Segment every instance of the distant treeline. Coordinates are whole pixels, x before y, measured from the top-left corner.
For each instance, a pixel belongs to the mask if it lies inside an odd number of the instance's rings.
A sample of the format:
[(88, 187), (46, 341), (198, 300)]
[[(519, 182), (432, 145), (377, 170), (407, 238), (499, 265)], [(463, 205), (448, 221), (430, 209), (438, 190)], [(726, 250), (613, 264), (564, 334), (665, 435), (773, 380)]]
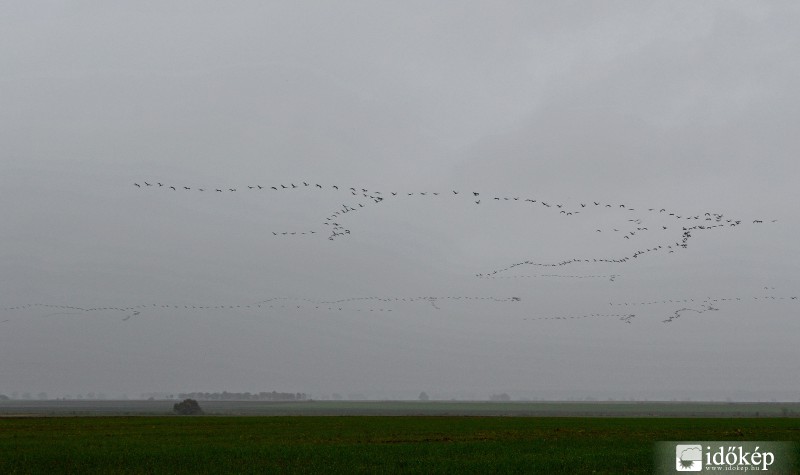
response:
[(269, 392), (252, 393), (248, 392), (241, 393), (222, 391), (224, 392), (203, 392), (179, 393), (179, 399), (212, 400), (217, 400), (221, 401), (230, 400), (240, 401), (244, 400), (263, 401), (302, 401), (307, 399), (306, 393)]

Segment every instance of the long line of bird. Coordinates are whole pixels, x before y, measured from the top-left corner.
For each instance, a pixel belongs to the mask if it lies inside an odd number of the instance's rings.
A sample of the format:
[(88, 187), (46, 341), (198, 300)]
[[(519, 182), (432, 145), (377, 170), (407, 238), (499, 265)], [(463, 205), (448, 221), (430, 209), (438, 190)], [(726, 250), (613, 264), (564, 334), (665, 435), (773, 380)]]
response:
[(572, 315), (564, 316), (551, 316), (529, 317), (523, 318), (523, 320), (530, 321), (555, 320), (575, 320), (593, 318), (613, 317), (625, 323), (630, 324), (632, 319), (636, 318), (636, 314), (606, 314), (595, 313), (591, 314)]
[[(650, 301), (628, 302), (610, 302), (609, 305), (614, 306), (624, 306), (628, 307), (641, 306), (649, 306), (661, 304), (688, 304), (693, 306), (684, 306), (672, 312), (663, 322), (670, 323), (681, 317), (683, 313), (692, 312), (699, 314), (720, 310), (715, 305), (730, 303), (740, 303), (748, 301), (798, 301), (798, 296), (764, 295), (757, 295), (759, 296), (741, 297), (708, 297), (701, 299), (688, 298), (682, 299), (666, 299)], [(765, 288), (773, 291), (774, 288)]]
[[(611, 209), (623, 211), (638, 210), (626, 204), (615, 204), (598, 201), (579, 202), (571, 208), (561, 203), (517, 196), (488, 196), (477, 191), (450, 190), (443, 192), (438, 191), (404, 192), (397, 191), (383, 192), (355, 186), (349, 187), (308, 182), (268, 185), (255, 184), (244, 187), (196, 187), (181, 185), (177, 186), (156, 181), (142, 181), (143, 185), (137, 182), (133, 185), (143, 189), (148, 188), (178, 191), (193, 191), (217, 193), (233, 193), (240, 190), (281, 192), (300, 190), (332, 191), (346, 193), (357, 198), (356, 203), (344, 203), (325, 218), (322, 224), (329, 227), (327, 238), (332, 241), (352, 234), (342, 223), (345, 215), (379, 204), (388, 199), (413, 196), (433, 198), (438, 197), (465, 198), (477, 205), (489, 202), (517, 202), (523, 204), (536, 205), (564, 216), (574, 216), (595, 209)], [(616, 257), (565, 259), (553, 262), (526, 260), (484, 273), (477, 273), (476, 277), (491, 277), (523, 265), (546, 267), (556, 267), (579, 263), (625, 263), (648, 253), (660, 251), (672, 253), (679, 249), (686, 249), (694, 231), (705, 231), (717, 228), (740, 226), (744, 220), (725, 217), (722, 213), (709, 212), (690, 214), (674, 212), (664, 208), (651, 207), (639, 209), (657, 216), (677, 220), (686, 224), (680, 227), (681, 237), (676, 240), (636, 250), (630, 254)], [(629, 241), (647, 232), (669, 230), (674, 227), (661, 224), (648, 227), (641, 217), (627, 219), (624, 226), (594, 229), (600, 233), (610, 231)], [(271, 231), (274, 237), (325, 235), (321, 230), (308, 229), (304, 231)], [(765, 223), (764, 219), (754, 219), (753, 224)]]
[(704, 304), (698, 309), (690, 308), (686, 307), (675, 310), (672, 315), (670, 315), (662, 322), (666, 323), (670, 323), (677, 319), (681, 317), (683, 313), (690, 312), (701, 314), (710, 311), (716, 311), (720, 309), (714, 307), (710, 304)]
[(596, 258), (573, 258), (555, 262), (536, 262), (532, 260), (528, 260), (515, 263), (502, 268), (495, 269), (489, 272), (476, 274), (477, 277), (493, 276), (523, 266), (552, 267), (559, 267), (579, 263), (592, 263), (621, 264), (633, 261), (640, 256), (653, 252), (665, 252), (672, 253), (680, 249), (687, 249), (689, 240), (693, 237), (692, 231), (699, 230), (703, 231), (730, 226), (735, 226), (738, 224), (715, 224), (713, 225), (697, 225), (690, 227), (683, 227), (681, 239), (673, 243), (656, 245), (650, 248), (638, 249), (631, 254), (616, 257)]
[[(610, 302), (610, 306), (646, 306), (660, 304), (688, 304), (672, 311), (662, 322), (670, 323), (680, 318), (686, 313), (690, 312), (698, 314), (720, 310), (719, 304), (728, 302), (763, 301), (798, 300), (798, 296), (761, 295), (763, 296), (718, 298), (708, 297), (701, 299), (688, 298), (682, 299), (667, 299), (652, 301), (628, 302)], [(574, 320), (601, 317), (614, 317), (629, 324), (638, 314), (626, 313), (593, 313), (591, 314), (530, 317), (522, 318), (527, 321), (548, 320)]]
[(508, 276), (504, 275), (500, 276), (494, 275), (479, 275), (479, 278), (488, 279), (514, 279), (537, 278), (555, 278), (578, 279), (607, 279), (612, 282), (621, 275), (617, 274), (603, 275), (574, 275), (552, 274), (534, 274), (532, 275), (510, 275)]
[(629, 302), (609, 302), (609, 306), (645, 306), (661, 304), (684, 303), (692, 303), (696, 302), (701, 303), (738, 302), (746, 301), (750, 300), (754, 301), (763, 300), (798, 300), (798, 296), (760, 295), (762, 296), (738, 297), (730, 297), (720, 298), (708, 297), (701, 299), (688, 298), (682, 299), (666, 299), (649, 301)]
[(170, 310), (215, 310), (256, 309), (309, 309), (329, 311), (376, 312), (391, 312), (395, 310), (387, 306), (359, 307), (352, 307), (351, 303), (373, 301), (387, 303), (407, 303), (424, 302), (439, 310), (438, 301), (479, 301), (499, 303), (520, 302), (521, 297), (469, 296), (413, 296), (411, 297), (355, 297), (332, 300), (321, 300), (298, 297), (276, 297), (246, 304), (204, 305), (190, 305), (162, 304), (152, 303), (127, 306), (106, 306), (88, 307), (41, 303), (32, 303), (2, 308), (3, 312), (10, 312), (37, 309), (59, 310), (61, 314), (67, 311), (79, 313), (99, 312), (110, 311), (124, 313), (126, 320), (145, 311)]

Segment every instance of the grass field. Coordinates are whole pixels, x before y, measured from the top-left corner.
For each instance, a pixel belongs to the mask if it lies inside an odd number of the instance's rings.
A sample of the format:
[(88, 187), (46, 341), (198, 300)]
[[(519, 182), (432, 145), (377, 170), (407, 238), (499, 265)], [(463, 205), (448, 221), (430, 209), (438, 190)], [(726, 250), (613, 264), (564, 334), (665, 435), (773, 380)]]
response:
[(420, 416), (386, 417), (311, 416), (299, 417), (158, 416), (114, 417), (0, 417), (0, 473), (209, 473), (611, 473), (652, 473), (654, 466), (653, 450), (655, 441), (712, 440), (763, 440), (800, 441), (800, 421), (793, 418), (698, 418), (456, 417)]

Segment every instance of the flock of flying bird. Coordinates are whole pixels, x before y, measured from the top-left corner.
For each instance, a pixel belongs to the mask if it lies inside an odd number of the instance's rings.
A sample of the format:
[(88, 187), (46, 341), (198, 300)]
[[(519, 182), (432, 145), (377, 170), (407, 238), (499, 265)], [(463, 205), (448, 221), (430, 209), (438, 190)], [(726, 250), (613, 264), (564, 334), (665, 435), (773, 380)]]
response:
[(0, 309), (4, 312), (18, 312), (28, 310), (45, 309), (53, 312), (43, 316), (64, 315), (112, 311), (124, 314), (124, 321), (148, 311), (182, 310), (187, 311), (217, 310), (297, 309), (348, 312), (390, 312), (394, 310), (386, 305), (375, 307), (355, 307), (351, 304), (370, 301), (394, 304), (424, 302), (430, 305), (437, 310), (442, 309), (436, 304), (440, 301), (463, 301), (497, 303), (512, 303), (521, 301), (521, 297), (467, 296), (413, 296), (411, 297), (355, 297), (332, 300), (318, 300), (306, 298), (290, 297), (276, 297), (252, 303), (241, 304), (209, 305), (141, 304), (130, 306), (117, 306), (85, 307), (39, 303), (33, 303)]
[[(680, 249), (686, 249), (694, 233), (708, 231), (720, 228), (732, 228), (743, 225), (744, 220), (727, 217), (720, 213), (708, 212), (685, 214), (662, 208), (651, 207), (639, 209), (639, 214), (627, 215), (623, 224), (615, 227), (594, 229), (596, 233), (611, 232), (633, 244), (637, 236), (654, 231), (664, 232), (672, 229), (680, 233), (671, 240), (666, 240), (661, 244), (635, 249), (628, 255), (613, 257), (571, 258), (554, 262), (522, 261), (484, 273), (475, 274), (480, 278), (523, 278), (546, 277), (583, 279), (592, 278), (606, 278), (613, 282), (618, 275), (574, 275), (552, 274), (520, 275), (498, 275), (522, 266), (557, 267), (581, 263), (595, 263), (618, 264), (630, 262), (648, 253), (659, 252), (672, 253)], [(549, 200), (514, 195), (506, 196), (496, 196), (472, 190), (422, 191), (378, 191), (362, 187), (331, 185), (302, 181), (297, 184), (293, 183), (270, 185), (248, 185), (241, 190), (281, 192), (296, 190), (330, 190), (344, 193), (355, 201), (341, 206), (326, 216), (322, 224), (329, 227), (328, 239), (333, 240), (351, 234), (351, 230), (343, 225), (345, 215), (392, 200), (405, 197), (425, 197), (431, 199), (442, 197), (459, 198), (476, 206), (489, 202), (516, 203), (537, 207), (565, 217), (576, 217), (581, 214), (589, 214), (596, 209), (636, 212), (636, 208), (623, 203), (608, 203), (597, 200), (577, 203), (571, 206)], [(212, 191), (216, 193), (233, 193), (240, 189), (235, 187), (195, 187), (143, 181), (144, 187), (161, 188), (174, 191)], [(272, 231), (273, 236), (288, 236), (325, 234), (316, 230), (300, 231)], [(658, 217), (675, 224), (666, 225), (662, 222), (656, 225), (649, 225), (643, 220), (648, 215)], [(615, 316), (628, 323), (634, 316), (627, 314), (601, 314), (605, 316)], [(541, 317), (547, 319), (587, 318), (583, 315), (571, 317)], [(754, 219), (751, 224), (763, 224), (765, 219)], [(142, 184), (134, 183), (136, 187), (142, 188)]]
[[(682, 313), (688, 312), (701, 313), (720, 310), (715, 305), (730, 303), (740, 303), (748, 301), (798, 301), (798, 296), (760, 295), (762, 296), (740, 297), (707, 297), (703, 299), (683, 298), (685, 299), (668, 299), (649, 301), (608, 303), (612, 306), (622, 306), (629, 307), (658, 305), (687, 304), (696, 304), (699, 308), (684, 307), (674, 311), (670, 316), (662, 322), (669, 323), (680, 317)], [(774, 287), (765, 287), (764, 290), (774, 290)]]
[[(539, 208), (566, 217), (576, 217), (581, 214), (588, 215), (597, 209), (636, 212), (637, 208), (624, 204), (595, 201), (579, 202), (571, 206), (549, 200), (514, 195), (508, 196), (495, 196), (472, 190), (468, 191), (451, 190), (443, 191), (404, 192), (396, 191), (383, 192), (355, 186), (324, 185), (314, 182), (302, 181), (297, 184), (293, 183), (272, 185), (248, 185), (244, 187), (197, 187), (167, 184), (156, 181), (134, 182), (135, 187), (180, 191), (193, 191), (219, 193), (232, 193), (241, 190), (254, 191), (285, 192), (295, 190), (328, 190), (344, 193), (356, 200), (348, 204), (343, 204), (326, 216), (321, 224), (328, 227), (327, 237), (331, 241), (351, 234), (351, 230), (344, 225), (345, 215), (392, 200), (404, 197), (426, 197), (430, 199), (445, 197), (464, 199), (477, 205), (488, 202), (515, 202)], [(663, 208), (638, 208), (639, 213), (661, 218), (674, 224), (647, 225), (642, 214), (627, 215), (623, 224), (615, 227), (594, 229), (596, 233), (611, 232), (630, 243), (634, 249), (627, 255), (612, 257), (579, 257), (550, 262), (527, 260), (475, 275), (479, 277), (492, 277), (521, 266), (558, 267), (579, 263), (597, 263), (618, 264), (630, 262), (648, 253), (661, 252), (672, 253), (678, 250), (687, 248), (690, 240), (696, 233), (722, 228), (733, 228), (744, 224), (744, 220), (727, 217), (720, 213), (708, 212), (690, 214), (674, 212)], [(636, 248), (635, 237), (654, 232), (672, 231), (673, 238), (658, 244)], [(302, 231), (272, 231), (273, 236), (326, 235), (322, 228)], [(751, 224), (763, 224), (765, 219), (754, 219)]]
[[(596, 233), (611, 232), (631, 243), (633, 249), (629, 254), (615, 257), (585, 257), (565, 259), (553, 262), (525, 260), (484, 273), (477, 273), (476, 277), (488, 279), (559, 278), (585, 279), (606, 278), (613, 282), (618, 275), (565, 275), (561, 274), (499, 275), (524, 266), (533, 266), (550, 268), (582, 263), (620, 264), (630, 262), (649, 253), (662, 252), (670, 253), (687, 248), (694, 234), (722, 228), (734, 228), (744, 224), (744, 220), (725, 216), (721, 213), (709, 212), (687, 214), (656, 207), (639, 209), (637, 214), (626, 214), (638, 209), (623, 203), (608, 203), (594, 200), (577, 203), (571, 206), (549, 200), (514, 195), (506, 196), (495, 196), (472, 190), (468, 191), (453, 190), (441, 191), (393, 191), (383, 192), (361, 187), (330, 185), (302, 181), (297, 184), (293, 183), (272, 185), (248, 185), (242, 190), (280, 192), (305, 189), (316, 190), (330, 190), (345, 193), (355, 200), (349, 204), (343, 204), (324, 218), (322, 225), (329, 226), (328, 239), (333, 240), (351, 234), (351, 230), (342, 224), (348, 214), (392, 200), (405, 197), (425, 197), (433, 200), (439, 197), (458, 198), (475, 205), (497, 202), (504, 203), (517, 203), (540, 208), (565, 217), (576, 217), (581, 214), (589, 214), (596, 210), (609, 210), (624, 211), (626, 216), (622, 226), (595, 229)], [(634, 239), (645, 233), (670, 231), (674, 230), (673, 238), (658, 244), (636, 248)], [(236, 192), (238, 188), (220, 187), (198, 188), (143, 181), (144, 187), (162, 188), (174, 191), (211, 190), (215, 193)], [(596, 317), (615, 317), (629, 324), (636, 314), (619, 314), (596, 314), (565, 316), (535, 317), (529, 320), (560, 320)], [(701, 313), (717, 309), (711, 304), (735, 299), (709, 299), (700, 302), (701, 309), (680, 308), (664, 321), (668, 323), (680, 317), (681, 313), (691, 311)], [(287, 236), (325, 234), (316, 230), (298, 232), (272, 231), (273, 236)], [(647, 217), (661, 218), (659, 223), (654, 225), (644, 222)], [(752, 224), (763, 224), (765, 219), (753, 219)], [(680, 301), (665, 300), (661, 303), (679, 303)], [(615, 305), (640, 305), (627, 302)], [(136, 187), (142, 188), (142, 184), (134, 183)], [(694, 302), (690, 298), (683, 303)]]
[[(492, 303), (512, 303), (521, 301), (521, 297), (435, 296), (416, 296), (414, 297), (355, 297), (332, 300), (317, 300), (305, 298), (285, 297), (277, 297), (244, 304), (208, 305), (142, 304), (123, 307), (119, 306), (85, 307), (39, 303), (35, 303), (2, 308), (2, 312), (19, 312), (28, 310), (45, 309), (52, 312), (42, 316), (69, 315), (98, 312), (117, 312), (123, 314), (123, 322), (149, 311), (181, 310), (186, 311), (254, 310), (265, 309), (296, 310), (318, 310), (336, 312), (391, 312), (396, 309), (387, 305), (368, 307), (353, 306), (352, 304), (369, 301), (375, 301), (390, 304), (424, 302), (439, 310), (438, 301), (482, 301)], [(798, 301), (798, 296), (762, 295), (749, 297), (735, 297), (667, 299), (651, 301), (625, 302), (610, 302), (609, 306), (628, 307), (663, 305), (685, 305), (669, 314), (662, 322), (669, 323), (681, 317), (683, 313), (690, 312), (701, 314), (706, 312), (720, 310), (715, 305), (753, 301)], [(563, 321), (596, 318), (613, 317), (629, 325), (638, 314), (627, 313), (598, 313), (571, 315), (523, 317), (525, 321), (559, 320)], [(11, 321), (6, 319), (0, 323)]]
[[(499, 275), (524, 266), (534, 266), (551, 268), (581, 263), (620, 264), (630, 262), (648, 253), (661, 252), (671, 253), (688, 247), (689, 241), (696, 233), (722, 228), (732, 228), (744, 225), (745, 220), (727, 217), (720, 213), (708, 212), (692, 214), (679, 213), (662, 208), (634, 208), (626, 204), (597, 201), (578, 202), (571, 206), (538, 198), (515, 196), (496, 196), (476, 191), (462, 191), (458, 190), (411, 192), (389, 191), (385, 192), (352, 186), (326, 185), (304, 181), (296, 183), (268, 185), (255, 184), (242, 187), (201, 187), (170, 184), (156, 181), (142, 181), (132, 184), (138, 188), (174, 192), (235, 193), (241, 191), (275, 193), (298, 191), (331, 191), (343, 194), (350, 203), (341, 205), (324, 217), (320, 225), (329, 227), (298, 231), (271, 231), (274, 237), (325, 235), (332, 241), (351, 234), (351, 230), (343, 225), (347, 215), (392, 200), (411, 197), (459, 199), (473, 206), (497, 202), (530, 206), (567, 218), (590, 214), (596, 210), (625, 212), (625, 218), (620, 226), (594, 229), (594, 233), (613, 233), (635, 248), (627, 255), (612, 257), (580, 257), (551, 262), (526, 260), (474, 276), (485, 279), (556, 278), (581, 279), (607, 279), (613, 282), (619, 274), (597, 275), (530, 274), (524, 275)], [(41, 308), (65, 312), (114, 311), (124, 313), (126, 320), (147, 310), (164, 309), (207, 310), (273, 308), (309, 308), (332, 311), (393, 311), (389, 306), (371, 307), (352, 307), (347, 304), (366, 301), (395, 302), (425, 301), (438, 310), (437, 300), (485, 300), (497, 302), (517, 302), (519, 297), (500, 298), (492, 297), (428, 297), (357, 297), (330, 301), (280, 297), (249, 304), (229, 305), (170, 305), (148, 304), (121, 307), (84, 307), (44, 304), (32, 304), (3, 308), (5, 312)], [(669, 323), (688, 311), (701, 313), (718, 309), (712, 305), (722, 302), (742, 301), (742, 298), (714, 299), (709, 298), (697, 303), (700, 309), (686, 308), (678, 309), (663, 322)], [(532, 317), (524, 320), (565, 320), (595, 317), (614, 317), (629, 324), (636, 315), (629, 313), (596, 314)], [(656, 245), (636, 249), (635, 242), (638, 237), (647, 233), (672, 231), (674, 237)], [(693, 299), (634, 302), (610, 303), (616, 306), (635, 306), (659, 303), (666, 304), (692, 304)], [(659, 217), (661, 221), (654, 225), (644, 221), (646, 217)], [(769, 297), (773, 299), (797, 300), (797, 297)], [(762, 224), (767, 220), (755, 219), (751, 224)]]

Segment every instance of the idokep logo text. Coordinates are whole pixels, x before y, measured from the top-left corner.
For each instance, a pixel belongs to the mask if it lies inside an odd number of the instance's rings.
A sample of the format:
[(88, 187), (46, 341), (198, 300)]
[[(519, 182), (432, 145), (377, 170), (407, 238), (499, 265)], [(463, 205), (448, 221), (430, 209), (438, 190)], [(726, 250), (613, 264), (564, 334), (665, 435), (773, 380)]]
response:
[(656, 473), (705, 472), (757, 472), (792, 473), (795, 468), (795, 444), (787, 442), (757, 441), (696, 441), (692, 442), (661, 442), (657, 444)]

